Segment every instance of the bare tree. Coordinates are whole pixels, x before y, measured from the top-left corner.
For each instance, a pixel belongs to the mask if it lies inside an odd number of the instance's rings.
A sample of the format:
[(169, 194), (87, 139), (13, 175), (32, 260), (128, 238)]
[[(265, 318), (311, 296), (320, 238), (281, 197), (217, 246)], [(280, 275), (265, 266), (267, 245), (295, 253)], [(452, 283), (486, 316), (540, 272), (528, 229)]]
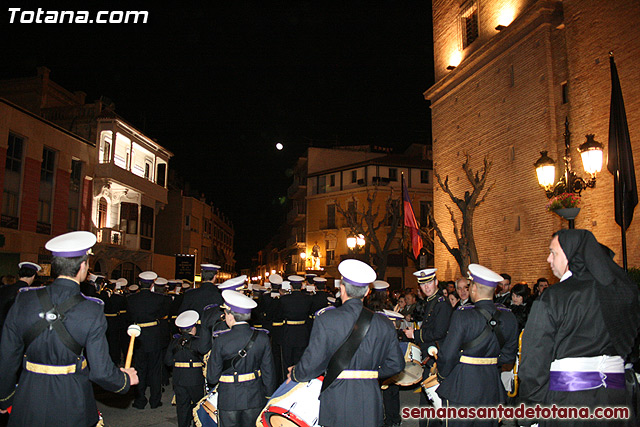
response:
[(452, 246), (444, 236), (441, 229), (433, 216), (433, 212), (429, 212), (429, 217), (431, 229), (423, 230), (422, 235), (429, 240), (433, 240), (431, 230), (435, 231), (440, 240), (449, 252), (456, 260), (459, 266), (461, 274), (465, 274), (470, 263), (478, 263), (478, 255), (475, 242), (473, 228), (473, 217), (476, 208), (485, 201), (486, 196), (492, 188), (495, 183), (491, 184), (481, 196), (486, 184), (487, 176), (493, 163), (485, 156), (483, 167), (474, 173), (469, 164), (471, 158), (467, 153), (465, 161), (462, 166), (466, 177), (473, 189), (471, 192), (465, 191), (463, 198), (459, 198), (454, 195), (449, 186), (449, 179), (448, 175), (443, 182), (439, 174), (435, 174), (439, 186), (446, 193), (462, 214), (462, 220), (461, 225), (457, 220), (453, 210), (450, 206), (446, 205), (450, 215), (457, 247)]
[[(372, 258), (376, 269), (378, 278), (384, 278), (386, 271), (389, 253), (393, 250), (392, 246), (401, 218), (400, 201), (393, 198), (393, 189), (391, 189), (389, 196), (384, 205), (379, 204), (375, 207), (375, 202), (377, 195), (377, 187), (372, 191), (367, 190), (367, 200), (366, 204), (361, 210), (345, 208), (335, 199), (336, 210), (342, 215), (351, 231), (354, 235), (364, 234), (367, 243), (365, 246), (365, 255), (366, 259)], [(388, 226), (388, 230), (386, 234), (384, 242), (379, 239), (377, 231), (384, 226)], [(357, 206), (355, 196), (352, 196), (353, 206)], [(383, 214), (379, 211), (384, 208)], [(374, 252), (370, 251), (373, 247)]]

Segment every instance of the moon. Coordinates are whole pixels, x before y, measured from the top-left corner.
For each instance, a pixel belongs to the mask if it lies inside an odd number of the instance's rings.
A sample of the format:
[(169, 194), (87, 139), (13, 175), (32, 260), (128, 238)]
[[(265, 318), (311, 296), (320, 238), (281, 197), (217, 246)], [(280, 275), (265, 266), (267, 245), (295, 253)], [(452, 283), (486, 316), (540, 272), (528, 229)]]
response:
[(276, 145), (276, 149), (280, 151), (281, 150), (284, 148), (283, 144), (279, 142)]

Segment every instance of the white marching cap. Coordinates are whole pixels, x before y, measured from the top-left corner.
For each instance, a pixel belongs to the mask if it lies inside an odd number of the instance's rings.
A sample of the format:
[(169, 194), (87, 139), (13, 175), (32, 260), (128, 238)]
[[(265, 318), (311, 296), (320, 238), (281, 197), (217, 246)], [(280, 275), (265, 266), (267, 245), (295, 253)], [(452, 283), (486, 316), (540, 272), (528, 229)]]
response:
[(26, 261), (25, 262), (21, 262), (18, 264), (19, 268), (28, 268), (36, 271), (37, 272), (41, 271), (42, 270), (41, 266), (35, 263)]
[(435, 268), (428, 268), (426, 269), (420, 270), (413, 273), (415, 277), (416, 276), (419, 283), (426, 283), (431, 281), (434, 280), (437, 269)]
[(53, 238), (45, 244), (45, 248), (50, 251), (51, 251), (53, 256), (68, 258), (84, 256), (89, 253), (90, 249), (94, 246), (97, 240), (96, 235), (87, 231), (73, 231)]
[(354, 286), (362, 287), (367, 286), (376, 280), (376, 273), (369, 265), (361, 261), (354, 259), (348, 259), (343, 261), (339, 264), (338, 269), (344, 281)]
[(241, 288), (244, 284), (247, 279), (247, 275), (242, 275), (227, 280), (217, 286), (221, 290), (233, 290)]
[(269, 277), (269, 282), (277, 285), (282, 284), (283, 280), (282, 276), (278, 274), (271, 274)]
[(404, 317), (403, 315), (398, 312), (386, 309), (383, 309), (383, 314), (391, 320), (403, 319)]
[(250, 313), (253, 308), (257, 307), (257, 303), (251, 298), (239, 292), (231, 290), (224, 290), (222, 293), (223, 300), (224, 299), (226, 308), (233, 312), (240, 313)]
[(199, 319), (199, 315), (197, 311), (193, 310), (187, 310), (183, 312), (176, 318), (175, 323), (178, 328), (191, 328), (196, 324)]
[(157, 285), (162, 286), (167, 284), (168, 282), (167, 278), (159, 277), (155, 280), (155, 285)]
[(206, 271), (216, 271), (220, 270), (221, 266), (213, 264), (201, 264), (201, 270)]
[(139, 288), (140, 287), (136, 284), (133, 284), (128, 287), (128, 288), (130, 292), (134, 292), (138, 290)]
[(120, 278), (116, 280), (116, 289), (118, 289), (124, 287), (128, 284), (128, 282), (126, 278)]
[(156, 280), (158, 276), (155, 272), (151, 271), (144, 271), (139, 274), (139, 278), (141, 282), (149, 283), (154, 281)]
[(301, 283), (305, 281), (305, 279), (301, 276), (295, 275), (291, 275), (287, 278), (290, 283)]
[(326, 283), (327, 281), (328, 280), (322, 277), (314, 277), (313, 279), (314, 283)]
[(473, 281), (474, 283), (486, 286), (495, 288), (499, 282), (505, 279), (500, 275), (496, 273), (488, 268), (478, 264), (469, 264), (468, 269), (469, 279)]
[(382, 291), (388, 289), (390, 285), (389, 284), (388, 282), (381, 280), (375, 280), (373, 283), (373, 288), (378, 291)]

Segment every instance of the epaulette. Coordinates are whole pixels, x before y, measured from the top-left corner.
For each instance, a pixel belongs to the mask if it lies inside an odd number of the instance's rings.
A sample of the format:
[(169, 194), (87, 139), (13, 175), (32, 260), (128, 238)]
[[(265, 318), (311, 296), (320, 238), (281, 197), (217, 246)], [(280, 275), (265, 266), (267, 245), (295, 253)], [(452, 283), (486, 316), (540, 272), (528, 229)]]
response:
[(39, 286), (41, 287), (25, 287), (19, 288), (18, 292), (21, 293), (21, 292), (25, 292), (33, 290), (36, 290), (44, 288), (44, 286)]
[(221, 335), (230, 331), (232, 330), (230, 329), (226, 329), (218, 331), (213, 331), (212, 336), (214, 338), (215, 338)]
[(206, 306), (205, 306), (203, 310), (204, 311), (205, 311), (212, 308), (217, 307), (219, 307), (219, 304), (211, 304)]
[(445, 300), (444, 296), (440, 296), (437, 301), (440, 302), (444, 302)]
[(473, 309), (475, 308), (475, 306), (474, 304), (470, 304), (468, 305), (460, 306), (459, 305), (458, 310), (462, 310)]
[(104, 305), (104, 301), (101, 300), (101, 299), (84, 295), (85, 294), (80, 294), (87, 300), (92, 301), (97, 303), (100, 305)]
[(506, 311), (510, 312), (511, 310), (507, 307), (504, 305), (500, 303), (495, 303), (495, 306), (497, 310)]
[(256, 327), (251, 327), (252, 330), (258, 330), (256, 331), (266, 332), (264, 333), (269, 334), (269, 331), (267, 329)]
[(327, 306), (317, 311), (315, 314), (316, 317), (319, 316), (327, 311), (331, 309), (335, 309), (337, 307), (331, 306)]

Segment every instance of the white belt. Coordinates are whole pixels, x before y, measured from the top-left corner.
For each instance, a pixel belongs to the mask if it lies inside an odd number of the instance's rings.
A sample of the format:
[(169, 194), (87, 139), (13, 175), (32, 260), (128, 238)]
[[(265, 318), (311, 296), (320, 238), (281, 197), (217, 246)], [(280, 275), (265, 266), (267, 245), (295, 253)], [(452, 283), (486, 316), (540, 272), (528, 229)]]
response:
[(581, 357), (557, 359), (551, 363), (550, 371), (565, 372), (592, 372), (615, 373), (624, 373), (624, 360), (619, 356), (614, 356), (600, 355), (602, 356), (586, 357)]

